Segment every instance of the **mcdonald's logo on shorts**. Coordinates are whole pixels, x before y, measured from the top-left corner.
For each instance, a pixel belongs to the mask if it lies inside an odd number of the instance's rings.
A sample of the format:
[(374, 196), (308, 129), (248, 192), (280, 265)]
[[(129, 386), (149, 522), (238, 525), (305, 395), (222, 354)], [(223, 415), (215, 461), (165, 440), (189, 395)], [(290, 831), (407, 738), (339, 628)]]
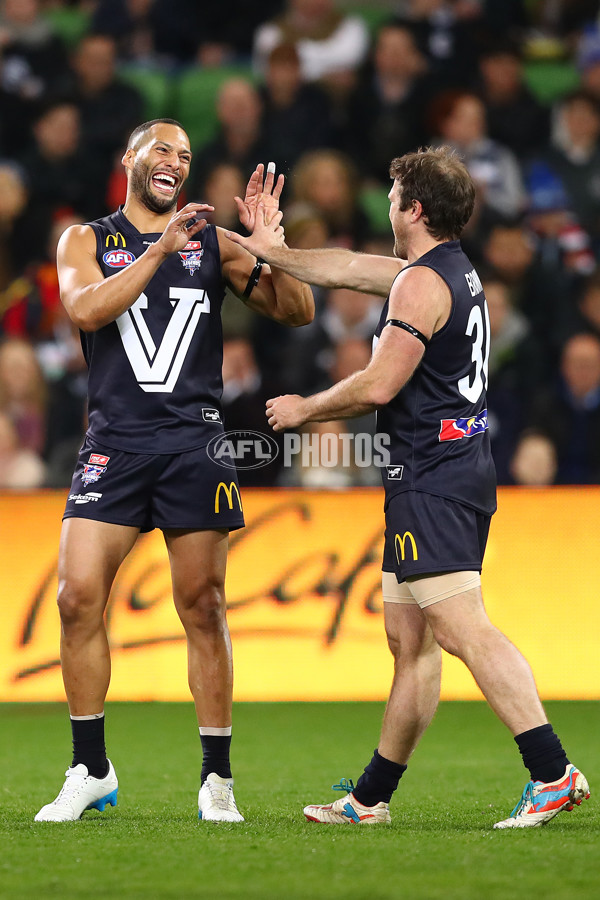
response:
[(115, 234), (110, 234), (106, 237), (105, 246), (108, 248), (111, 243), (113, 244), (115, 248), (119, 246), (119, 243), (121, 243), (123, 248), (127, 247), (126, 246), (126, 241), (124, 237), (120, 231)]
[(223, 482), (219, 482), (215, 496), (215, 513), (220, 513), (220, 506), (221, 490), (223, 490), (226, 497), (229, 510), (233, 510), (233, 496), (235, 491), (240, 511), (242, 511), (242, 506), (241, 499), (238, 487), (236, 483), (232, 481), (228, 486)]
[(406, 548), (406, 542), (408, 538), (412, 549), (412, 555), (413, 561), (418, 560), (418, 551), (415, 539), (410, 531), (406, 531), (401, 537), (398, 533), (395, 536), (395, 550), (398, 563), (405, 560)]

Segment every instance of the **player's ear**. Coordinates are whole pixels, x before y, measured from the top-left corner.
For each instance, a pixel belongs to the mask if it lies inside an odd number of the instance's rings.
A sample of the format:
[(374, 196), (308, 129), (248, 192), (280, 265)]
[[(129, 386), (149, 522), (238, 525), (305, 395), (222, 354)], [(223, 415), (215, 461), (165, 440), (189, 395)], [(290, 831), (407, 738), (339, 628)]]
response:
[(130, 168), (132, 166), (135, 156), (135, 152), (133, 148), (129, 147), (125, 152), (122, 158), (121, 162), (126, 168)]
[(413, 198), (412, 203), (412, 218), (415, 222), (419, 220), (423, 215), (423, 208), (421, 202)]

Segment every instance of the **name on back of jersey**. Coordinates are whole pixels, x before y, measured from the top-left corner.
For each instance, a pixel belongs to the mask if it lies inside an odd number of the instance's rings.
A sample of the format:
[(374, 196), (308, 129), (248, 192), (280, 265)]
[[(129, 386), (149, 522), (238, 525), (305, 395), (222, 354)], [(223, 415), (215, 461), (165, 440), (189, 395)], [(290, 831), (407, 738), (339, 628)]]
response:
[(465, 274), (465, 277), (471, 296), (474, 297), (483, 291), (483, 286), (479, 277), (475, 269), (472, 269), (471, 272)]

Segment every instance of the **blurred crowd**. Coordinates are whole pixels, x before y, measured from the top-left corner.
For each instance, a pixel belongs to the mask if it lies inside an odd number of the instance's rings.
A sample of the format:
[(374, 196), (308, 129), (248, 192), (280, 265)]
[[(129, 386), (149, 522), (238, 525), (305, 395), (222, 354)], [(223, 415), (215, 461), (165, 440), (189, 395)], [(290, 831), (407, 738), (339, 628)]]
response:
[[(259, 3), (207, 0), (0, 0), (0, 487), (67, 486), (85, 427), (86, 370), (78, 338), (60, 303), (55, 263), (56, 244), (65, 227), (105, 215), (125, 200), (125, 180), (120, 160), (130, 131), (143, 120), (166, 115), (180, 120), (191, 137), (194, 161), (185, 197), (215, 205), (214, 224), (239, 229), (233, 195), (241, 195), (256, 163), (273, 160), (287, 179), (284, 197), (286, 240), (294, 248), (338, 246), (391, 256), (393, 243), (388, 219), (389, 160), (424, 145), (451, 144), (463, 158), (477, 186), (477, 207), (462, 242), (482, 277), (489, 305), (491, 330), (489, 416), (493, 452), (501, 484), (600, 484), (600, 0), (335, 0), (263, 0)], [(317, 391), (367, 365), (382, 299), (349, 291), (314, 288), (317, 310), (313, 324), (294, 331), (260, 318), (228, 296), (224, 306), (224, 406), (226, 427), (265, 430), (264, 401), (277, 393)], [(341, 487), (378, 483), (378, 473), (369, 467), (300, 465), (288, 469), (274, 465), (241, 475), (241, 483)], [(340, 431), (373, 434), (374, 416), (355, 421), (314, 426), (315, 439), (341, 440)]]

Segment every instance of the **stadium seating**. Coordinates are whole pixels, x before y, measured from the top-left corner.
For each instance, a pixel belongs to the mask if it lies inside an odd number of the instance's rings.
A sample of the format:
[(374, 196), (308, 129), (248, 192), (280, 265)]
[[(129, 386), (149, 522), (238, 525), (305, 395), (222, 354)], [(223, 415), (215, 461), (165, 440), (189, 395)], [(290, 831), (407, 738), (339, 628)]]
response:
[(73, 6), (64, 7), (64, 6), (46, 10), (43, 15), (49, 22), (55, 34), (64, 41), (65, 45), (69, 48), (73, 48), (88, 30), (90, 22), (91, 14), (88, 10)]
[(175, 86), (174, 115), (183, 125), (189, 135), (192, 147), (203, 144), (212, 139), (217, 129), (217, 118), (215, 108), (215, 100), (220, 87), (227, 80), (234, 77), (242, 77), (248, 80), (254, 80), (251, 70), (246, 66), (223, 66), (216, 68), (190, 68), (180, 76)]
[(390, 234), (390, 230), (388, 189), (385, 187), (376, 187), (365, 188), (360, 192), (359, 201), (361, 207), (367, 216), (371, 228), (374, 234)]
[(125, 66), (119, 69), (119, 77), (125, 82), (136, 88), (144, 98), (145, 104), (145, 115), (148, 120), (165, 116), (176, 118), (172, 112), (174, 86), (171, 78), (161, 70), (139, 67)]
[(384, 5), (383, 7), (375, 4), (369, 5), (360, 4), (356, 6), (349, 6), (346, 13), (360, 16), (364, 21), (372, 35), (376, 33), (382, 24), (393, 17), (393, 8), (389, 8)]
[(525, 80), (529, 88), (538, 100), (545, 105), (550, 105), (570, 91), (576, 89), (579, 84), (579, 75), (574, 65), (570, 62), (558, 60), (535, 60), (526, 63), (524, 69)]

